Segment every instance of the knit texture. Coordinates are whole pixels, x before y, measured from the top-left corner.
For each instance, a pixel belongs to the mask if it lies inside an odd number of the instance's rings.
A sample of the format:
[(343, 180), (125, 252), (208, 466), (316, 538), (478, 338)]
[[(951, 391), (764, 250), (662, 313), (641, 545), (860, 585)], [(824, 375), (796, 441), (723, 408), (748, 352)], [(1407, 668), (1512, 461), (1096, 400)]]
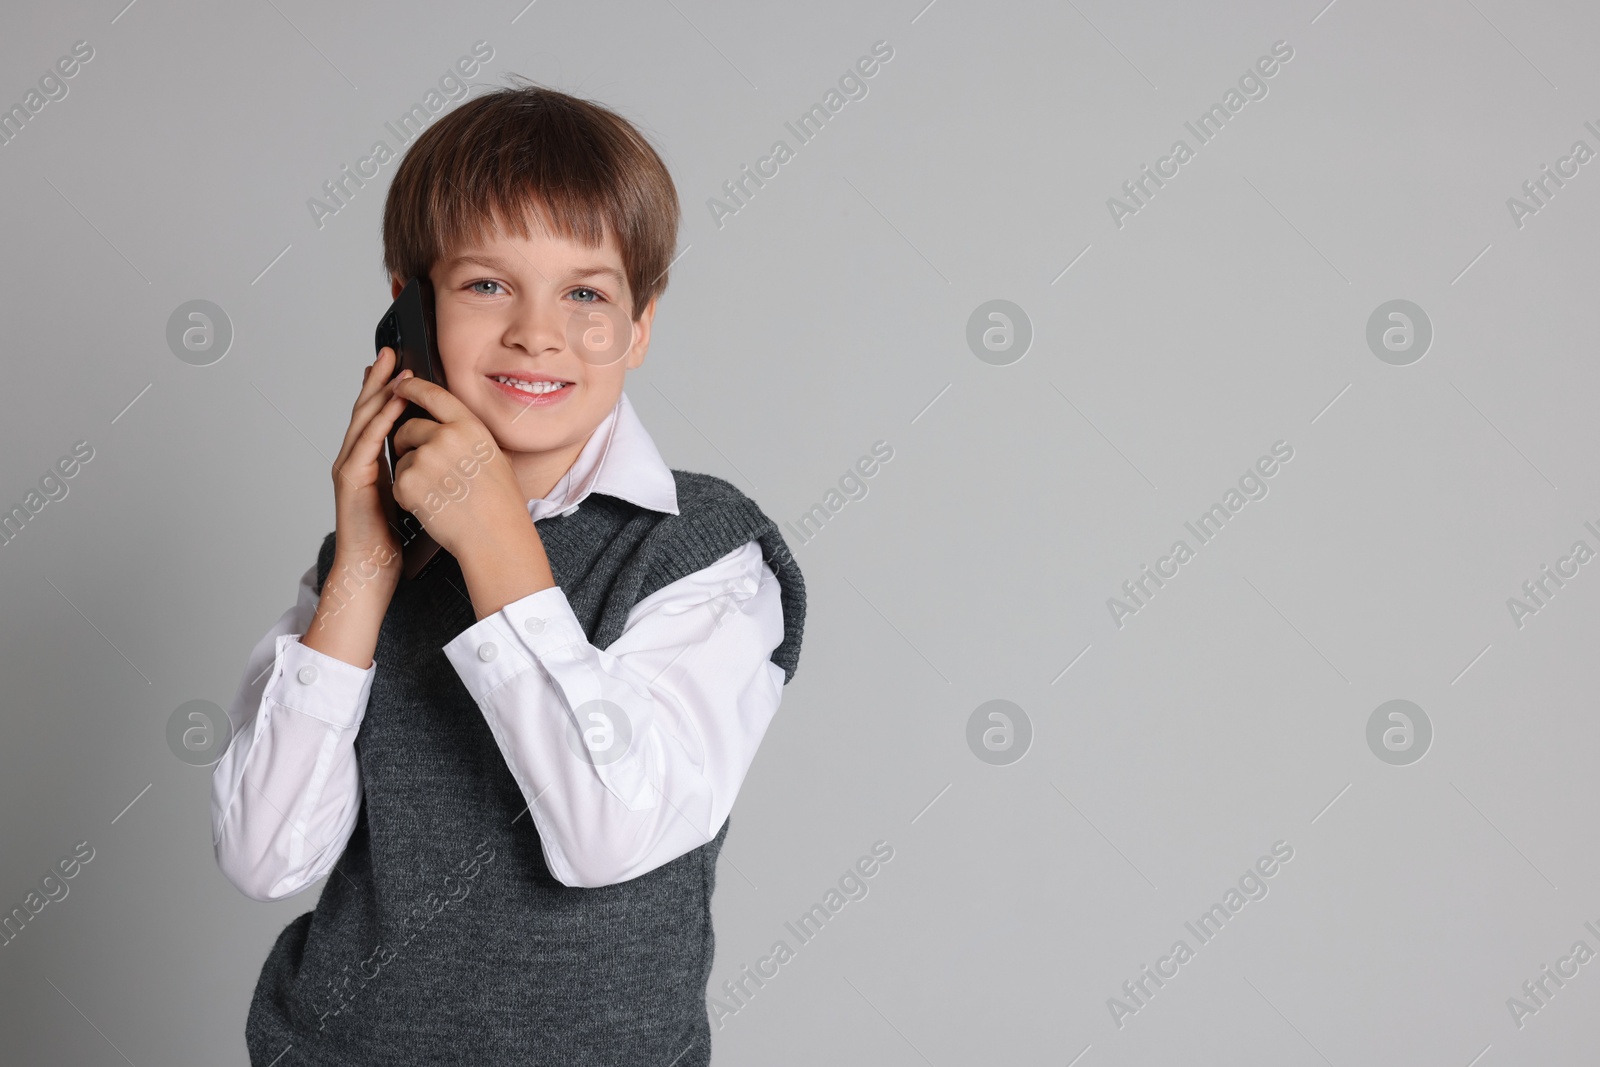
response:
[[(565, 887), (548, 870), (533, 819), (486, 721), (441, 649), (476, 620), (457, 561), (446, 553), (423, 580), (402, 580), (381, 626), (369, 704), (355, 741), (364, 794), (356, 826), (313, 911), (297, 917), (278, 937), (261, 971), (246, 1023), (246, 1041), (254, 1067), (404, 1067), (427, 1064), (655, 1067), (706, 1067), (711, 1057), (705, 995), (715, 949), (710, 906), (727, 820), (707, 843), (635, 879), (597, 888)], [(792, 679), (798, 660), (806, 605), (803, 578), (775, 524), (739, 490), (720, 478), (674, 470), (680, 515), (665, 514), (594, 492), (571, 514), (536, 523), (554, 575), (591, 643), (603, 650), (620, 635), (631, 607), (645, 597), (755, 539), (780, 582), (785, 634), (770, 658)], [(329, 533), (316, 565), (319, 593), (331, 567), (336, 535)]]

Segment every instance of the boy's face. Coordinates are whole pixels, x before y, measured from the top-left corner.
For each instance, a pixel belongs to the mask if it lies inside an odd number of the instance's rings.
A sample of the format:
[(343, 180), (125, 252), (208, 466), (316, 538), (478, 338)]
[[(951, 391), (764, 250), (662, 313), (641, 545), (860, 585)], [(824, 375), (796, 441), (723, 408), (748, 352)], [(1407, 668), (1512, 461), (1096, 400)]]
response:
[[(483, 422), (525, 482), (539, 485), (538, 496), (566, 469), (619, 398), (627, 370), (640, 366), (648, 348), (655, 303), (653, 299), (636, 322), (628, 323), (632, 302), (615, 236), (608, 231), (603, 247), (590, 249), (569, 239), (536, 231), (527, 239), (496, 230), (475, 246), (454, 251), (430, 270), (436, 301), (437, 343), (449, 390)], [(550, 392), (531, 392), (498, 380), (510, 377), (529, 383), (553, 379), (564, 384)], [(393, 289), (397, 296), (403, 280), (396, 278)]]

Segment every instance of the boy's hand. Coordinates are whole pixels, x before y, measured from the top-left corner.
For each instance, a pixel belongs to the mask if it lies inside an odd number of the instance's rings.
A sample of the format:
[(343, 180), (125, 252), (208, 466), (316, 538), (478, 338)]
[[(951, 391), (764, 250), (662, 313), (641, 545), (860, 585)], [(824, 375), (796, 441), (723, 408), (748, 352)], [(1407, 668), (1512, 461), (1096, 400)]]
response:
[(432, 538), (466, 566), (464, 555), (476, 542), (493, 543), (504, 530), (533, 531), (526, 502), (512, 466), (483, 422), (455, 396), (437, 384), (411, 377), (395, 382), (394, 395), (402, 401), (409, 400), (424, 408), (433, 418), (414, 417), (405, 423), (395, 435), (396, 465), (393, 492), (397, 504), (416, 515)]
[(386, 436), (405, 406), (405, 400), (395, 397), (389, 375), (396, 355), (386, 346), (366, 370), (364, 381), (352, 411), (350, 424), (332, 470), (336, 505), (336, 551), (348, 564), (360, 566), (365, 577), (375, 566), (377, 576), (396, 585), (402, 572), (398, 538), (389, 523), (379, 493), (379, 483), (388, 479), (387, 465), (381, 456)]

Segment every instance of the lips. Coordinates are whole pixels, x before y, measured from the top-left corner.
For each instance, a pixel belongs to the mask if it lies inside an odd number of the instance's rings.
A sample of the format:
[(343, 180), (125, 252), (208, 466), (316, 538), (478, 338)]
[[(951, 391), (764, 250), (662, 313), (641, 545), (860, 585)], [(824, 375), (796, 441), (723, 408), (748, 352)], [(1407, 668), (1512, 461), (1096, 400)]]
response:
[[(524, 372), (504, 372), (499, 374), (485, 376), (496, 392), (520, 404), (544, 406), (558, 402), (574, 391), (575, 383), (549, 375)], [(523, 388), (511, 382), (525, 383)]]

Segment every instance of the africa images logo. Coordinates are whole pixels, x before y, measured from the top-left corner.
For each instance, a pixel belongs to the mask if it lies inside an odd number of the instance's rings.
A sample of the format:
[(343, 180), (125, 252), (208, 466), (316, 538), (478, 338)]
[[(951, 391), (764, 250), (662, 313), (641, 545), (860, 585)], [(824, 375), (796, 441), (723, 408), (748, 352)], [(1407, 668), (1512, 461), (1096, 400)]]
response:
[(1286, 41), (1280, 40), (1273, 44), (1269, 55), (1263, 55), (1238, 78), (1237, 88), (1230, 86), (1219, 101), (1201, 113), (1194, 122), (1184, 122), (1184, 126), (1195, 139), (1196, 145), (1192, 146), (1182, 136), (1175, 141), (1167, 154), (1157, 159), (1153, 171), (1150, 165), (1144, 165), (1136, 177), (1123, 183), (1121, 189), (1127, 200), (1110, 197), (1106, 202), (1111, 221), (1120, 231), (1127, 216), (1137, 215), (1168, 181), (1178, 176), (1182, 166), (1194, 159), (1198, 150), (1220, 135), (1226, 124), (1250, 102), (1264, 99), (1269, 91), (1267, 80), (1273, 78), (1294, 56), (1294, 50)]

